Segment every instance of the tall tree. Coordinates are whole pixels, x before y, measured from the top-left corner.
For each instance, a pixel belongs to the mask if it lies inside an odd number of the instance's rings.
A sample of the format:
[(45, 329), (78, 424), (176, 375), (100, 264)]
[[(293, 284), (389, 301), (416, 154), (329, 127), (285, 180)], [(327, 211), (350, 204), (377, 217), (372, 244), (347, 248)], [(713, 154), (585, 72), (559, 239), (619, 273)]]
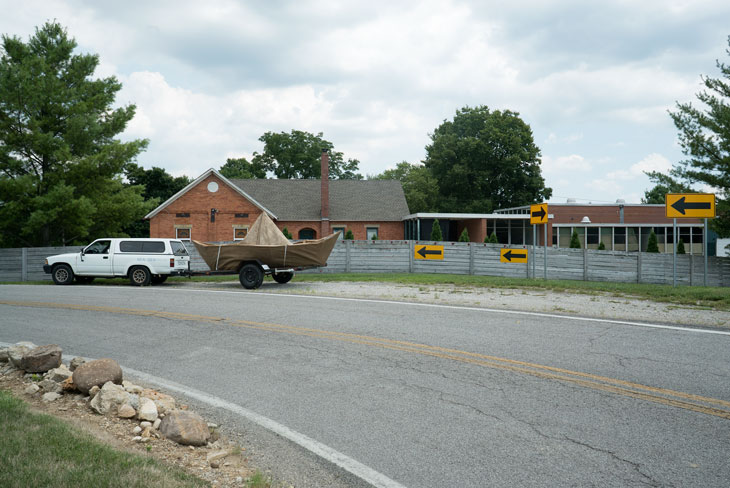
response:
[(650, 189), (646, 190), (642, 199), (642, 203), (649, 204), (665, 204), (665, 195), (668, 193), (686, 193), (695, 191), (687, 184), (672, 176), (672, 171), (668, 174), (652, 171), (653, 172), (644, 172), (655, 185)]
[(261, 161), (257, 161), (250, 163), (247, 159), (242, 157), (243, 158), (228, 158), (223, 166), (221, 166), (219, 170), (220, 174), (227, 178), (244, 179), (266, 179), (266, 169)]
[(402, 184), (406, 200), (411, 213), (426, 212), (433, 212), (438, 210), (439, 202), (439, 190), (437, 182), (431, 173), (429, 169), (422, 165), (416, 165), (403, 161), (396, 166), (396, 168), (386, 170), (381, 174), (374, 176), (370, 176), (369, 179), (392, 179), (399, 180)]
[(92, 79), (99, 62), (98, 55), (74, 54), (77, 44), (58, 23), (48, 22), (36, 30), (27, 43), (16, 37), (3, 36), (0, 63), (0, 214), (0, 246), (28, 246), (62, 244), (85, 241), (88, 237), (120, 235), (127, 221), (144, 215), (151, 208), (144, 201), (141, 186), (124, 186), (120, 177), (124, 165), (135, 158), (147, 145), (146, 139), (122, 143), (114, 137), (122, 132), (135, 113), (135, 105), (113, 109), (114, 99), (122, 85), (113, 77)]
[(290, 134), (283, 132), (277, 133), (267, 132), (258, 139), (264, 143), (263, 154), (255, 153), (251, 164), (258, 165), (275, 174), (278, 179), (300, 179), (321, 178), (321, 154), (324, 149), (329, 150), (329, 179), (363, 179), (362, 175), (358, 173), (359, 163), (358, 159), (350, 159), (344, 160), (341, 152), (333, 151), (334, 147), (331, 142), (324, 140), (321, 132), (316, 135), (307, 132), (292, 130)]
[[(676, 174), (685, 178), (691, 183), (703, 183), (717, 190), (717, 219), (713, 220), (712, 226), (722, 236), (730, 236), (730, 66), (717, 60), (716, 65), (721, 74), (721, 78), (701, 77), (705, 89), (696, 95), (697, 100), (704, 106), (698, 108), (689, 103), (677, 104), (677, 111), (670, 114), (679, 132), (679, 141), (683, 151), (689, 158), (674, 168)], [(725, 52), (730, 56), (730, 48)], [(727, 42), (730, 46), (730, 35)]]
[(465, 107), (457, 111), (453, 121), (445, 121), (430, 135), (432, 142), (426, 147), (427, 155), (425, 165), (437, 180), (441, 197), (440, 211), (453, 212), (490, 212), (496, 208), (512, 207), (543, 201), (550, 197), (552, 190), (546, 187), (540, 169), (540, 150), (534, 143), (530, 127), (520, 119), (517, 113), (510, 111), (490, 111), (485, 105), (474, 108)]

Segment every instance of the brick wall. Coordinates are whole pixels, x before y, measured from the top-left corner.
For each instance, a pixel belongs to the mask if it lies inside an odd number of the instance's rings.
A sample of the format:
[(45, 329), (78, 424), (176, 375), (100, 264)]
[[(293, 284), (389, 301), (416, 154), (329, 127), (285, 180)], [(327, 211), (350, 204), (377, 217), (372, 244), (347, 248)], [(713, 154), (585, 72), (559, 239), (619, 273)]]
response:
[[(620, 207), (616, 205), (599, 206), (595, 205), (567, 205), (565, 206), (549, 206), (549, 213), (555, 215), (550, 223), (561, 224), (579, 224), (584, 216), (588, 216), (592, 223), (620, 223)], [(629, 224), (671, 224), (673, 220), (665, 217), (665, 206), (624, 206), (624, 223)], [(685, 223), (694, 223), (701, 224), (700, 219), (681, 219)]]

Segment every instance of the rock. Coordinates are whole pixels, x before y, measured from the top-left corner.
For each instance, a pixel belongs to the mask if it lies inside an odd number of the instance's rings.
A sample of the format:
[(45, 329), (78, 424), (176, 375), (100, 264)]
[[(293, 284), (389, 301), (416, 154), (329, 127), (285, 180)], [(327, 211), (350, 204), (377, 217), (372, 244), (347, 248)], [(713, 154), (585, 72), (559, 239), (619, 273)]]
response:
[(5, 375), (17, 370), (17, 368), (11, 363), (7, 363), (4, 367), (0, 368), (0, 374)]
[(195, 446), (202, 446), (206, 444), (210, 434), (206, 423), (201, 416), (193, 412), (177, 410), (168, 413), (162, 421), (160, 425), (160, 432), (169, 439), (180, 444)]
[(42, 396), (42, 400), (45, 402), (52, 402), (60, 398), (61, 394), (53, 392), (48, 392), (50, 393), (46, 393)]
[(121, 418), (131, 418), (135, 416), (137, 412), (135, 410), (132, 406), (127, 403), (118, 408), (118, 416)]
[(161, 419), (159, 418), (155, 420), (152, 426), (152, 427), (154, 430), (158, 430), (159, 428), (160, 422), (161, 424)]
[(58, 383), (49, 379), (44, 379), (38, 383), (38, 386), (46, 392), (50, 392), (61, 393), (62, 391), (62, 386)]
[(75, 371), (80, 365), (85, 363), (84, 359), (80, 357), (75, 357), (70, 361), (69, 368), (71, 372)]
[(215, 451), (207, 453), (206, 459), (208, 462), (221, 460), (230, 455), (230, 451), (228, 450), (218, 450), (220, 451)]
[(157, 419), (158, 415), (157, 407), (154, 401), (146, 397), (141, 397), (139, 400), (138, 418), (145, 421), (153, 422)]
[(139, 400), (139, 396), (136, 394), (130, 393), (129, 395), (130, 401), (130, 405), (137, 410), (139, 409), (139, 404), (140, 406)]
[(17, 368), (20, 368), (20, 364), (24, 355), (31, 350), (37, 347), (35, 344), (28, 342), (19, 342), (14, 345), (9, 347), (7, 351), (8, 353), (8, 359), (11, 364)]
[(73, 383), (72, 378), (71, 376), (64, 380), (61, 384), (61, 386), (64, 391), (75, 391), (77, 390), (75, 385)]
[(216, 469), (220, 467), (220, 463), (217, 461), (211, 461), (209, 464), (211, 468), (212, 468)]
[(142, 427), (138, 426), (137, 426), (133, 429), (133, 434), (137, 435), (138, 434), (142, 432)]
[(141, 436), (144, 438), (149, 438), (151, 435), (151, 427), (147, 427), (142, 431)]
[(68, 379), (72, 377), (72, 373), (63, 363), (59, 367), (49, 370), (47, 374), (46, 378), (56, 382), (61, 383)]
[(26, 394), (31, 395), (37, 393), (39, 390), (40, 392), (40, 387), (36, 384), (32, 384), (28, 386), (24, 391)]
[(143, 388), (139, 386), (125, 380), (123, 382), (122, 380), (122, 385), (128, 393), (138, 394), (142, 393), (143, 389)]
[(92, 399), (97, 395), (100, 390), (100, 387), (96, 385), (90, 389), (88, 393), (90, 398), (92, 398)]
[(123, 405), (128, 403), (128, 393), (120, 386), (109, 381), (102, 387), (97, 395), (90, 401), (90, 407), (96, 412), (103, 415), (110, 414), (118, 414), (118, 409)]
[(165, 414), (176, 409), (176, 404), (174, 398), (168, 395), (149, 389), (144, 389), (139, 396), (149, 398), (153, 400), (158, 410), (158, 414)]
[(121, 385), (123, 378), (123, 373), (121, 368), (117, 362), (112, 359), (100, 359), (84, 363), (77, 367), (73, 372), (72, 378), (75, 385), (82, 393), (88, 393), (93, 386), (101, 386), (108, 382), (110, 382)]
[(135, 436), (133, 439), (134, 442), (140, 442), (142, 441), (142, 437), (140, 436)]
[(20, 363), (20, 368), (27, 372), (36, 373), (45, 372), (51, 369), (59, 367), (61, 364), (62, 349), (55, 343), (50, 345), (45, 345), (34, 348), (24, 354)]
[(8, 350), (9, 348), (5, 347), (7, 348), (0, 348), (0, 362), (8, 362)]

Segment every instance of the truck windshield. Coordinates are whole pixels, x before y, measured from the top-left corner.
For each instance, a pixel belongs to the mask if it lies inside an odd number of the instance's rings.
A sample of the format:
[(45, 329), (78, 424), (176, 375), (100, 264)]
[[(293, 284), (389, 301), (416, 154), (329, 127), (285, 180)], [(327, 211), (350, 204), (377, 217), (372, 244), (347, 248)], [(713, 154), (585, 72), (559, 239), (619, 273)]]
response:
[(179, 256), (188, 255), (188, 253), (185, 247), (181, 242), (177, 241), (171, 241), (172, 251), (173, 249), (173, 254)]

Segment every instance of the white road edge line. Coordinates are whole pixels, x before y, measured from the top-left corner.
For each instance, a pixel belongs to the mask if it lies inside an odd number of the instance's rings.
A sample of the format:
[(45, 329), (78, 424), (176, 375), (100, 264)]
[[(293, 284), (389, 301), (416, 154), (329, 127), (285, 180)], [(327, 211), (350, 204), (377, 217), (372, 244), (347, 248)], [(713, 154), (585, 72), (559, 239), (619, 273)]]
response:
[[(273, 420), (233, 403), (198, 390), (127, 367), (121, 366), (122, 370), (143, 381), (180, 394), (212, 406), (230, 411), (268, 430), (281, 436), (350, 473), (360, 479), (378, 488), (406, 488), (405, 486), (391, 479), (369, 467), (330, 447), (289, 428)], [(13, 346), (13, 344), (0, 342), (0, 346), (5, 347)]]
[[(318, 299), (340, 301), (353, 301), (383, 304), (390, 304), (464, 310), (494, 313), (553, 318), (577, 321), (583, 321), (624, 325), (649, 328), (674, 330), (684, 332), (713, 334), (730, 336), (730, 331), (674, 326), (609, 319), (604, 319), (588, 317), (562, 315), (538, 312), (519, 311), (452, 305), (433, 304), (414, 302), (345, 297), (337, 297), (280, 293), (254, 292), (251, 296), (292, 297), (297, 298)], [(243, 294), (243, 291), (188, 289), (157, 289), (161, 291), (176, 292), (182, 292), (236, 294)]]

